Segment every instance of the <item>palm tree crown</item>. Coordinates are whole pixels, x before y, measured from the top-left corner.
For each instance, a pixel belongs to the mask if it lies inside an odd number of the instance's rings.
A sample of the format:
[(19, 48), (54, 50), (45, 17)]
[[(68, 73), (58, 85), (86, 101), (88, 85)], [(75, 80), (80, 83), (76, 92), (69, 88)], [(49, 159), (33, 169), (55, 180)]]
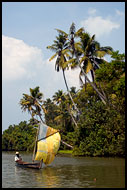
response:
[(44, 108), (42, 104), (43, 100), (42, 101), (43, 94), (39, 91), (39, 87), (37, 85), (37, 87), (33, 89), (31, 87), (30, 90), (30, 95), (23, 93), (23, 97), (20, 101), (21, 109), (24, 111), (28, 110), (28, 114), (29, 112), (33, 118), (36, 115), (38, 115), (42, 121), (43, 121), (41, 117), (42, 114), (41, 113), (42, 108), (44, 111)]

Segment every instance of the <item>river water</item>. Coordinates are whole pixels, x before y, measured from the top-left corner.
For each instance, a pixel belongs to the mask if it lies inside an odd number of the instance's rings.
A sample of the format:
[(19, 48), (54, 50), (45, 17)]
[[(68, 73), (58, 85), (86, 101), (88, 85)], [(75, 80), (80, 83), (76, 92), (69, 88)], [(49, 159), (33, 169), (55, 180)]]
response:
[[(51, 164), (47, 166), (43, 165), (41, 170), (26, 168), (22, 168), (15, 165), (14, 160), (15, 152), (2, 152), (2, 188), (125, 188), (125, 159), (121, 158), (111, 158), (89, 157), (76, 157), (61, 155), (57, 155), (55, 159)], [(24, 161), (31, 162), (32, 157), (32, 153), (27, 153), (21, 152), (21, 155)]]

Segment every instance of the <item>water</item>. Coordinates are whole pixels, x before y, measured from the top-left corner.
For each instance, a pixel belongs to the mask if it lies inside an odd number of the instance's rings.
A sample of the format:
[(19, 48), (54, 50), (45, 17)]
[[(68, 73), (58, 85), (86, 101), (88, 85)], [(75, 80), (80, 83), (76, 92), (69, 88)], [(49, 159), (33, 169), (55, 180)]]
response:
[[(15, 152), (2, 152), (2, 187), (5, 188), (125, 188), (125, 159), (121, 158), (105, 158), (83, 157), (77, 157), (57, 155), (54, 161), (49, 166), (45, 166), (40, 170), (33, 169), (27, 168), (22, 168), (15, 165), (14, 160)], [(32, 154), (22, 152), (21, 154), (24, 161), (31, 162)]]

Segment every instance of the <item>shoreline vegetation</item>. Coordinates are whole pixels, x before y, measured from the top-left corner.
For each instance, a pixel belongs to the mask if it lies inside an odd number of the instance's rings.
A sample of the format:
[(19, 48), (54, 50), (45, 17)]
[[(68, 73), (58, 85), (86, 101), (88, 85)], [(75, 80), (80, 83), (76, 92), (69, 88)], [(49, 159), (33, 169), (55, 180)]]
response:
[[(73, 151), (71, 150), (58, 150), (58, 151), (57, 155), (61, 154), (60, 155), (64, 154), (63, 155), (65, 154), (72, 155)], [(4, 151), (9, 152), (10, 152), (10, 151), (15, 153), (16, 150), (2, 150), (4, 153)], [(26, 153), (26, 151), (20, 151), (22, 155), (22, 152), (25, 152)], [(28, 151), (30, 152), (27, 152), (28, 153), (32, 153), (32, 151)]]
[[(100, 156), (104, 157), (112, 156), (125, 157), (125, 54), (120, 54), (119, 51), (115, 51), (110, 47), (101, 47), (99, 43), (95, 39), (95, 35), (91, 36), (81, 28), (76, 32), (74, 23), (72, 23), (68, 34), (61, 30), (57, 29), (58, 35), (53, 45), (47, 47), (47, 48), (56, 52), (49, 60), (56, 58), (55, 68), (57, 72), (62, 71), (65, 84), (67, 88), (67, 92), (59, 90), (50, 98), (43, 100), (43, 93), (39, 91), (39, 85), (33, 89), (30, 88), (30, 94), (23, 94), (23, 98), (19, 101), (22, 111), (28, 111), (32, 118), (28, 121), (22, 121), (17, 125), (11, 125), (2, 133), (2, 150), (33, 151), (35, 140), (36, 131), (38, 126), (37, 122), (42, 121), (51, 127), (61, 131), (61, 139), (65, 142), (73, 146), (73, 150), (69, 150), (66, 145), (61, 143), (60, 148), (61, 153), (71, 153), (75, 156)], [(66, 69), (71, 68), (73, 74), (73, 69), (76, 69), (77, 67), (81, 69), (79, 76), (79, 78), (81, 85), (78, 91), (74, 86), (69, 89), (66, 77), (65, 75)], [(110, 55), (110, 60), (108, 63), (104, 58), (105, 55)], [(90, 73), (92, 81), (88, 80), (87, 73)]]
[[(56, 153), (56, 157), (58, 155), (63, 155), (64, 157), (64, 155), (68, 156), (79, 157), (95, 157), (95, 156), (91, 156), (79, 155), (75, 155), (73, 154), (73, 150), (67, 150), (69, 149), (65, 150), (67, 149), (63, 150), (58, 150), (57, 155)], [(112, 156), (114, 155), (110, 156), (96, 156), (97, 157), (106, 157), (119, 158), (123, 158), (124, 160), (125, 156), (126, 155), (116, 156)], [(9, 151), (14, 152), (15, 155), (16, 150), (2, 150), (2, 152), (11, 152)], [(26, 151), (28, 152), (20, 150), (20, 154), (21, 156), (22, 152), (29, 153), (27, 154), (32, 153), (34, 152), (30, 151)]]

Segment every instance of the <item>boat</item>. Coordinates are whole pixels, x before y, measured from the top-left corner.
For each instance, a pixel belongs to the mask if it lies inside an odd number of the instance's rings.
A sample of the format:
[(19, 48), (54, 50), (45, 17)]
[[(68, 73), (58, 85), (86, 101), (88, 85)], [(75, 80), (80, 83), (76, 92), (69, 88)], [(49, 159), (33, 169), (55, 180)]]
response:
[[(55, 158), (56, 155), (60, 146), (61, 137), (59, 131), (59, 130), (52, 128), (48, 126), (42, 122), (39, 122), (36, 136), (34, 149), (33, 151), (33, 155), (32, 162), (25, 162), (21, 160), (16, 161), (16, 166), (19, 166), (28, 168), (41, 169), (42, 167), (42, 163), (44, 163), (46, 165), (51, 164)], [(38, 161), (40, 162), (35, 162)]]
[(23, 168), (28, 168), (41, 169), (41, 164), (39, 163), (35, 163), (25, 162), (21, 160), (17, 160), (19, 161), (16, 161), (16, 166), (25, 167)]

